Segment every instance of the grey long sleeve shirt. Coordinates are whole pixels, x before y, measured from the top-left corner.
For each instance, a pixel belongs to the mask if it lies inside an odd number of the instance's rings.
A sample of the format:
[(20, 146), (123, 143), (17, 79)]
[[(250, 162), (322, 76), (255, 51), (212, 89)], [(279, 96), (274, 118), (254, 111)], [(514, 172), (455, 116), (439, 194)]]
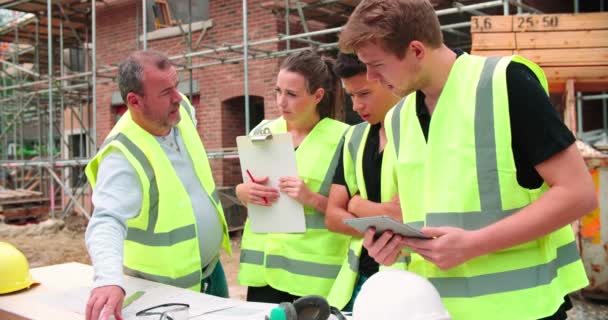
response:
[[(141, 209), (142, 199), (142, 188), (135, 170), (121, 152), (117, 151), (108, 155), (101, 161), (98, 172), (97, 183), (93, 191), (92, 201), (95, 208), (85, 234), (86, 245), (94, 267), (94, 287), (117, 285), (124, 288), (123, 275), (123, 242), (127, 234), (127, 220), (136, 217)], [(213, 270), (213, 265), (217, 260), (218, 253), (222, 243), (223, 234), (221, 222), (211, 201), (197, 177), (178, 128), (173, 128), (168, 136), (156, 138), (172, 165), (190, 197), (198, 229), (201, 264), (201, 268), (209, 265), (203, 277)]]

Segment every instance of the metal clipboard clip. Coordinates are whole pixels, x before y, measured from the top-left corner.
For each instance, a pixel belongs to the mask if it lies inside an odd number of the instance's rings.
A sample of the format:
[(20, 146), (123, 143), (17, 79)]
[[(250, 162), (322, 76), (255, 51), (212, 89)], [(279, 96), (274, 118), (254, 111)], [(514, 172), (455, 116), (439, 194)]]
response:
[(260, 142), (272, 140), (272, 134), (271, 130), (267, 127), (264, 128), (254, 133), (250, 138), (252, 142)]

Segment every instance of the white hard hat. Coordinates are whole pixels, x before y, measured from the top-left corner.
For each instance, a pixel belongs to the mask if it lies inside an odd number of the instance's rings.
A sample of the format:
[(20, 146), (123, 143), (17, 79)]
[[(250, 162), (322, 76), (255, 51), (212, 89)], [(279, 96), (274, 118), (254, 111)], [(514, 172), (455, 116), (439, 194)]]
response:
[(375, 274), (364, 283), (354, 303), (353, 320), (393, 320), (397, 319), (408, 320), (451, 320), (450, 316), (446, 310), (436, 289), (429, 281), (414, 273), (402, 270), (384, 270)]

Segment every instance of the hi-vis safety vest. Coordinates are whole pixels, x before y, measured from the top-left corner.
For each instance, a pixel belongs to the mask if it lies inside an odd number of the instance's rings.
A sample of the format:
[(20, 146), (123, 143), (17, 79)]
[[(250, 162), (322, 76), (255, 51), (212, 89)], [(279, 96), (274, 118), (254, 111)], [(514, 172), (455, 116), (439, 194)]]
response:
[[(518, 185), (511, 144), (511, 133), (506, 76), (507, 67), (511, 61), (523, 64), (533, 71), (546, 91), (547, 82), (542, 70), (535, 64), (518, 56), (485, 58), (463, 54), (455, 62), (433, 113), (427, 143), (416, 114), (416, 96), (414, 92), (388, 113), (385, 120), (388, 143), (392, 144), (397, 163), (398, 186), (404, 221), (427, 226), (451, 226), (469, 230), (480, 229), (507, 217), (532, 203), (549, 189), (546, 184), (532, 191)], [(587, 280), (571, 227), (568, 225), (539, 239), (476, 258), (444, 272), (417, 254), (413, 254), (409, 270), (429, 279), (438, 290), (453, 319), (538, 319), (554, 314), (567, 294), (587, 285)]]
[[(251, 232), (249, 221), (246, 222), (242, 239), (240, 267), (238, 279), (241, 285), (256, 287), (269, 285), (273, 288), (296, 296), (319, 295), (326, 297), (338, 274), (343, 259), (347, 251), (349, 237), (329, 231), (325, 224), (325, 215), (309, 207), (305, 207), (306, 232), (302, 233), (259, 234)], [(338, 159), (342, 137), (348, 126), (341, 122), (325, 117), (312, 130), (296, 150), (296, 160), (299, 174), (311, 191), (327, 196)], [(252, 130), (252, 135), (268, 127), (272, 133), (287, 133), (286, 121), (281, 118), (273, 120), (265, 120)]]
[[(133, 121), (128, 110), (113, 128), (97, 154), (86, 167), (86, 174), (93, 188), (95, 187), (99, 166), (103, 158), (115, 150), (119, 150), (134, 168), (142, 186), (142, 205), (139, 215), (127, 221), (127, 236), (124, 242), (124, 267), (127, 274), (150, 280), (197, 291), (201, 290), (202, 270), (198, 240), (199, 232), (189, 196), (169, 160), (154, 136), (143, 129)], [(229, 254), (231, 252), (227, 226), (204, 147), (193, 122), (193, 107), (184, 95), (179, 109), (181, 118), (176, 128), (180, 132), (198, 178), (214, 206), (223, 226), (223, 247)]]
[[(346, 133), (343, 148), (343, 163), (344, 175), (348, 190), (351, 198), (357, 194), (363, 199), (368, 199), (364, 178), (363, 157), (371, 125), (365, 121), (350, 128)], [(340, 271), (327, 299), (329, 304), (339, 309), (343, 309), (348, 303), (352, 296), (359, 272), (359, 265), (363, 244), (363, 239), (358, 237), (351, 237), (347, 256), (344, 260)], [(384, 182), (393, 179), (393, 169), (388, 157), (383, 156), (382, 162), (381, 173), (382, 188), (381, 189), (381, 202), (390, 202), (393, 196), (397, 194), (397, 190), (394, 183)], [(406, 269), (406, 264), (409, 257), (402, 256), (391, 268)], [(386, 145), (384, 151), (385, 153), (388, 146)]]

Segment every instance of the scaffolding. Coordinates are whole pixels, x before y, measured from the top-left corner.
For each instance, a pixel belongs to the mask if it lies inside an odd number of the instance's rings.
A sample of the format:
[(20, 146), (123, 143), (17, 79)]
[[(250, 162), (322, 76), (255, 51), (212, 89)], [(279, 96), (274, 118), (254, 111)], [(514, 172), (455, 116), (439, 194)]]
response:
[[(16, 188), (41, 192), (48, 199), (50, 214), (64, 216), (74, 210), (87, 217), (89, 213), (83, 202), (83, 194), (88, 187), (83, 168), (97, 151), (97, 120), (96, 85), (114, 81), (117, 66), (96, 65), (96, 5), (107, 2), (100, 0), (0, 0), (0, 8), (26, 12), (25, 16), (0, 28), (0, 41), (10, 45), (0, 46), (0, 170), (10, 171), (15, 177)], [(192, 0), (188, 0), (188, 23), (178, 26), (185, 43), (185, 52), (170, 57), (176, 64), (180, 73), (190, 79), (192, 87), (192, 70), (222, 64), (243, 62), (246, 129), (249, 132), (249, 91), (248, 60), (278, 58), (303, 50), (313, 49), (319, 51), (336, 50), (338, 34), (359, 0), (284, 0), (264, 1), (253, 3), (273, 12), (284, 21), (283, 32), (274, 37), (263, 39), (250, 39), (247, 26), (248, 2), (243, 0), (243, 42), (239, 44), (225, 44), (217, 46), (201, 42), (206, 26), (198, 39), (193, 39)], [(538, 9), (519, 0), (470, 1), (438, 1), (430, 1), (435, 5), (446, 43), (453, 47), (470, 48), (470, 18), (475, 15), (518, 14), (542, 13)], [(139, 6), (139, 48), (147, 48), (147, 16), (146, 12), (147, 0), (141, 0)], [(209, 150), (209, 157), (215, 159), (237, 158), (235, 150)], [(279, 50), (267, 50), (265, 45), (278, 43)], [(294, 34), (292, 29), (303, 30)]]

